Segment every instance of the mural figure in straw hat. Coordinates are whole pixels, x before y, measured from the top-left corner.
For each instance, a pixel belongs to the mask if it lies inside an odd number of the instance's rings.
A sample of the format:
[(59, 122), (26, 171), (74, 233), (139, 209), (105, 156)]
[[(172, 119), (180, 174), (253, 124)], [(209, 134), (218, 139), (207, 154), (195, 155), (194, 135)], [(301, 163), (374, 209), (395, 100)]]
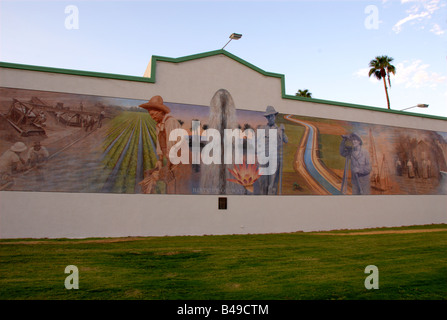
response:
[(156, 146), (157, 162), (155, 168), (152, 169), (145, 173), (145, 178), (140, 184), (144, 193), (153, 193), (157, 181), (164, 181), (166, 184), (166, 193), (175, 193), (179, 191), (175, 189), (178, 184), (181, 173), (177, 168), (184, 165), (174, 165), (170, 162), (169, 155), (170, 150), (178, 141), (170, 141), (169, 136), (172, 131), (181, 127), (180, 123), (169, 113), (171, 112), (169, 107), (165, 105), (161, 96), (158, 95), (153, 97), (146, 103), (140, 105), (140, 107), (146, 109), (154, 121), (156, 121), (156, 129), (157, 137)]
[(0, 156), (0, 182), (2, 186), (13, 181), (11, 175), (18, 172), (22, 171), (26, 168), (25, 165), (25, 160), (21, 157), (21, 153), (27, 150), (27, 146), (22, 142), (17, 142), (13, 145)]
[[(278, 127), (275, 122), (278, 113), (273, 106), (267, 106), (264, 116), (267, 120), (267, 124), (265, 125), (258, 126), (258, 129), (265, 129), (265, 154), (269, 154), (269, 129), (276, 129), (277, 135), (276, 134), (277, 142), (277, 169), (275, 173), (271, 175), (262, 175), (259, 179), (259, 193), (271, 195), (272, 194), (282, 194), (282, 170), (283, 148), (283, 143), (288, 143), (288, 138), (285, 132), (285, 128), (283, 124)], [(268, 165), (260, 165), (260, 167), (266, 166)]]
[(352, 134), (342, 136), (342, 141), (339, 148), (340, 155), (346, 158), (345, 164), (345, 168), (342, 183), (341, 192), (344, 193), (347, 186), (347, 181), (349, 166), (351, 171), (351, 175), (352, 193), (358, 195), (370, 193), (370, 175), (371, 169), (369, 153), (366, 150), (362, 149), (363, 141), (356, 133), (350, 133)]

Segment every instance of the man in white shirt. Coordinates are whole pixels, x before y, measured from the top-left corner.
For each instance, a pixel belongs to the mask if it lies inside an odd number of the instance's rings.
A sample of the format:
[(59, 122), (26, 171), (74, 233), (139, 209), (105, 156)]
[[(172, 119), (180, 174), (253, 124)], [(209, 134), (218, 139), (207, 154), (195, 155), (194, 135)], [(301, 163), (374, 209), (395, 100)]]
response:
[[(179, 193), (186, 184), (182, 184), (181, 180), (186, 178), (186, 168), (183, 164), (173, 165), (169, 158), (169, 153), (172, 147), (176, 145), (177, 141), (170, 141), (169, 138), (171, 131), (181, 128), (181, 126), (177, 119), (170, 114), (170, 108), (165, 105), (161, 96), (154, 96), (146, 103), (139, 106), (146, 109), (154, 121), (156, 121), (156, 127), (157, 137), (156, 146), (157, 162), (155, 168), (149, 171), (153, 181), (162, 180), (166, 182), (166, 193)], [(144, 189), (146, 193), (152, 193), (151, 187)], [(162, 166), (165, 159), (166, 161), (166, 166)], [(150, 185), (154, 185), (152, 182)]]
[[(267, 106), (264, 116), (267, 120), (267, 124), (258, 126), (258, 129), (264, 129), (265, 135), (265, 146), (261, 146), (266, 154), (270, 154), (269, 145), (269, 138), (270, 140), (269, 130), (272, 129), (276, 130), (277, 147), (276, 154), (277, 170), (272, 174), (268, 175), (264, 175), (259, 179), (260, 193), (265, 195), (280, 194), (282, 193), (281, 184), (281, 180), (283, 160), (283, 144), (288, 142), (288, 138), (285, 132), (285, 128), (283, 124), (278, 127), (275, 122), (278, 113), (273, 106)], [(260, 167), (267, 167), (272, 164), (268, 164), (266, 165), (260, 165)]]
[(169, 107), (163, 104), (163, 100), (161, 96), (154, 96), (146, 103), (139, 106), (146, 109), (154, 121), (155, 120), (157, 122), (156, 129), (157, 131), (156, 152), (158, 159), (156, 166), (157, 168), (161, 169), (163, 165), (163, 159), (166, 158), (167, 164), (170, 168), (172, 165), (169, 160), (169, 150), (178, 142), (169, 140), (169, 136), (172, 131), (181, 127), (181, 126), (177, 119), (171, 116)]
[[(362, 148), (363, 143), (361, 138), (355, 133), (350, 133), (352, 134), (342, 136), (342, 141), (339, 148), (341, 156), (345, 157), (351, 165), (351, 174), (352, 194), (359, 195), (370, 194), (370, 175), (371, 171), (370, 156), (368, 152)], [(347, 176), (346, 168), (343, 178), (344, 182)]]
[(40, 163), (44, 161), (49, 157), (49, 153), (45, 147), (41, 146), (40, 142), (35, 142), (33, 147), (28, 150), (27, 157), (27, 161), (30, 166), (33, 166)]
[(0, 175), (1, 185), (12, 181), (11, 175), (17, 172), (19, 172), (25, 169), (25, 161), (21, 157), (21, 153), (27, 150), (26, 145), (22, 142), (17, 142), (6, 151), (0, 156)]

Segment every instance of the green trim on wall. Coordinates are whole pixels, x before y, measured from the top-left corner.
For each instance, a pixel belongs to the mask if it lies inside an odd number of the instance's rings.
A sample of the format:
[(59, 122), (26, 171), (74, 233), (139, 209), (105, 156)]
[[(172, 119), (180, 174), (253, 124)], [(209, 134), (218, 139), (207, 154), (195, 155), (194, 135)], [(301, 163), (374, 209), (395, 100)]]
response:
[(410, 112), (381, 108), (370, 106), (347, 103), (335, 101), (311, 98), (307, 98), (285, 94), (285, 76), (282, 74), (267, 72), (248, 62), (224, 50), (223, 49), (212, 51), (181, 57), (177, 58), (172, 58), (160, 56), (151, 56), (151, 74), (149, 78), (145, 77), (131, 76), (126, 75), (67, 69), (37, 66), (4, 62), (0, 62), (0, 68), (8, 68), (33, 71), (55, 73), (72, 75), (85, 76), (118, 80), (152, 83), (156, 83), (156, 67), (158, 61), (173, 63), (178, 63), (219, 55), (223, 55), (232, 59), (265, 76), (279, 78), (281, 81), (281, 95), (283, 99), (295, 100), (320, 104), (331, 105), (341, 107), (353, 108), (374, 111), (411, 116), (435, 119), (440, 120), (447, 120), (447, 118), (439, 116), (421, 114)]
[(2, 62), (0, 62), (0, 68), (8, 68), (24, 70), (43, 72), (64, 74), (71, 75), (86, 76), (90, 77), (105, 78), (111, 79), (132, 81), (149, 82), (154, 82), (147, 78), (135, 76), (122, 75), (118, 74), (104, 73), (88, 71), (84, 71), (69, 69), (65, 69), (49, 67), (38, 66), (21, 64)]

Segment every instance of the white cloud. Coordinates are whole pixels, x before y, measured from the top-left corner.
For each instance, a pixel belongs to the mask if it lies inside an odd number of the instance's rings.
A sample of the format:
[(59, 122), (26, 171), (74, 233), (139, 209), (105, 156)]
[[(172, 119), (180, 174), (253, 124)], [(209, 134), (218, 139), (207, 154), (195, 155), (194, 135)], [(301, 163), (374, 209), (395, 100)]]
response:
[(424, 1), (424, 6), (427, 11), (431, 14), (432, 14), (436, 11), (440, 9), (441, 7), (445, 5), (445, 3), (443, 4), (440, 3), (440, 0), (433, 0), (429, 1)]
[(364, 77), (368, 76), (369, 68), (362, 68), (353, 73), (356, 77)]
[[(370, 68), (361, 68), (353, 73), (353, 75), (357, 78), (361, 78), (368, 77), (369, 72)], [(373, 76), (372, 75), (369, 79), (371, 83), (376, 83), (378, 82), (376, 78)]]
[(445, 30), (441, 30), (443, 29), (438, 24), (434, 24), (432, 28), (431, 30), (430, 28), (430, 31), (437, 35), (441, 35), (445, 33)]
[(447, 80), (447, 76), (429, 70), (430, 65), (422, 63), (421, 60), (410, 61), (406, 61), (399, 63), (395, 65), (396, 69), (396, 75), (392, 79), (392, 84), (394, 83), (397, 85), (402, 85), (406, 88), (436, 87), (440, 84), (444, 84)]
[[(432, 17), (438, 10), (446, 5), (445, 3), (441, 3), (441, 0), (401, 0), (401, 4), (412, 3), (412, 6), (408, 9), (405, 12), (407, 16), (401, 19), (393, 26), (392, 30), (396, 33), (401, 32), (403, 25), (413, 20), (412, 24), (415, 24), (417, 22), (425, 22), (429, 21)], [(438, 35), (445, 33), (438, 24), (434, 24), (430, 31)], [(422, 26), (423, 29), (426, 26)]]
[(421, 12), (423, 13), (415, 14), (411, 13), (406, 17), (398, 21), (393, 27), (393, 31), (396, 31), (394, 32), (399, 33), (402, 29), (402, 25), (406, 23), (407, 22), (417, 19), (423, 18), (428, 16), (429, 15), (428, 12)]
[[(414, 89), (426, 87), (436, 88), (439, 85), (445, 85), (447, 82), (447, 77), (436, 72), (430, 71), (430, 64), (425, 64), (420, 60), (415, 60), (413, 61), (404, 61), (400, 63), (394, 64), (396, 69), (396, 74), (391, 76), (391, 82), (392, 86), (397, 85), (406, 88), (414, 88)], [(357, 78), (364, 78), (368, 77), (369, 68), (360, 68), (352, 74)], [(368, 79), (373, 83), (380, 83), (373, 75)]]

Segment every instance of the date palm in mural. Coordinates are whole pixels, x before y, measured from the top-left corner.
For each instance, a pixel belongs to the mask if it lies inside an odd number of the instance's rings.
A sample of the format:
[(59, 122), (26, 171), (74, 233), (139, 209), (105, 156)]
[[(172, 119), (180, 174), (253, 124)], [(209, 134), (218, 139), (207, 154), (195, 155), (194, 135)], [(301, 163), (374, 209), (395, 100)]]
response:
[(387, 78), (389, 86), (391, 87), (390, 76), (391, 73), (394, 74), (396, 73), (396, 68), (391, 63), (394, 59), (385, 55), (386, 56), (378, 56), (374, 59), (370, 61), (369, 66), (370, 67), (369, 74), (369, 78), (373, 75), (379, 80), (383, 80), (387, 101), (388, 110), (390, 108), (390, 102), (385, 78)]

